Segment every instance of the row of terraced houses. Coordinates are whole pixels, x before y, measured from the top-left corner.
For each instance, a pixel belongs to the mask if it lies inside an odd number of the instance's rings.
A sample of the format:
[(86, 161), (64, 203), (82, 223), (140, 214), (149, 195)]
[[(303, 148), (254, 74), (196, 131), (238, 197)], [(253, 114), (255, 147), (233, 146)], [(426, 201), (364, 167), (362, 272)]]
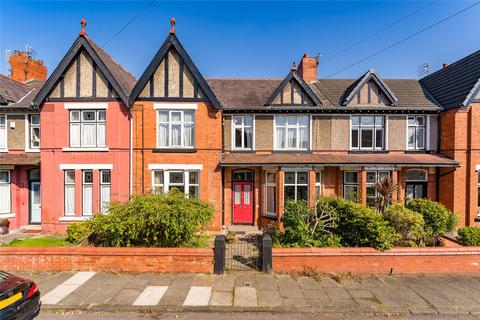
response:
[(197, 196), (212, 203), (216, 211), (210, 228), (216, 230), (235, 224), (247, 224), (264, 227), (273, 221), (281, 221), (284, 202), (289, 199), (313, 201), (320, 195), (337, 195), (369, 205), (374, 205), (376, 194), (374, 184), (377, 179), (387, 176), (400, 186), (393, 196), (393, 202), (404, 203), (414, 198), (429, 198), (441, 202), (459, 215), (461, 225), (473, 225), (478, 222), (480, 201), (480, 50), (422, 79), (384, 79), (372, 68), (357, 79), (317, 79), (318, 59), (304, 54), (298, 64), (288, 68), (286, 77), (281, 79), (205, 79), (175, 34), (174, 25), (164, 42), (139, 79), (130, 74), (86, 34), (84, 20), (81, 32), (48, 79), (43, 63), (17, 51), (11, 58), (12, 76), (0, 76), (0, 218), (9, 218), (13, 228), (39, 224), (44, 231), (63, 232), (69, 222), (85, 220), (100, 212), (105, 212), (110, 201), (127, 201), (131, 195), (177, 189), (189, 196)]

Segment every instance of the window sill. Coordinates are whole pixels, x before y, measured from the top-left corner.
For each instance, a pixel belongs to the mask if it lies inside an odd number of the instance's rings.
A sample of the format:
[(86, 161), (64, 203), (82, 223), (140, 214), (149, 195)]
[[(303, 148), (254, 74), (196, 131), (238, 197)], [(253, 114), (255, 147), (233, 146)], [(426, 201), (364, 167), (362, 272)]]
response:
[(256, 151), (253, 149), (232, 149), (231, 152), (242, 153), (253, 153)]
[(353, 154), (357, 154), (355, 153), (362, 154), (386, 154), (390, 152), (387, 150), (370, 150), (366, 149), (364, 150), (349, 150), (348, 153)]
[(274, 149), (273, 152), (278, 153), (312, 153), (312, 150), (306, 149)]
[(7, 149), (0, 149), (0, 153), (7, 153), (10, 151)]
[(91, 216), (64, 216), (59, 218), (59, 221), (63, 222), (80, 221), (85, 221), (90, 219), (94, 216), (93, 215)]
[(277, 217), (275, 214), (273, 214), (267, 213), (263, 215), (265, 216), (263, 217), (270, 219), (275, 219), (276, 221)]
[(198, 151), (194, 148), (156, 148), (151, 151), (154, 153), (195, 153)]
[(28, 153), (40, 153), (40, 149), (25, 149), (25, 152)]
[(90, 148), (86, 147), (65, 147), (61, 149), (63, 150), (61, 151), (70, 152), (108, 152), (110, 148), (106, 147), (94, 147)]
[(0, 219), (2, 219), (15, 218), (15, 214), (13, 213), (0, 213)]
[(431, 153), (431, 151), (427, 150), (406, 150), (405, 153), (410, 154), (420, 154)]

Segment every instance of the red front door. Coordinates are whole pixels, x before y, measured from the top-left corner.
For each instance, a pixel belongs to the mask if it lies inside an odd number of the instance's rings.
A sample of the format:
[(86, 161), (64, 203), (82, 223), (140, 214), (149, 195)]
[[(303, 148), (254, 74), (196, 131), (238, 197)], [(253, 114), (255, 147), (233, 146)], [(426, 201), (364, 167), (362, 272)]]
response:
[(238, 224), (253, 224), (253, 182), (233, 182), (233, 223)]

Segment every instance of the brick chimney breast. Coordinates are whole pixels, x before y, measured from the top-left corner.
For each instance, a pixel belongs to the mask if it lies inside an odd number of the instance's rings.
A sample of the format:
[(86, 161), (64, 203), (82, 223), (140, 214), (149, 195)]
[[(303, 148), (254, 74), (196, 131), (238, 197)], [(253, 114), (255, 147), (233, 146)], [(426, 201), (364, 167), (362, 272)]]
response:
[(46, 80), (47, 76), (47, 69), (44, 64), (43, 60), (39, 60), (29, 56), (26, 52), (16, 51), (10, 56), (9, 61), (11, 69), (11, 73), (10, 77), (14, 80), (24, 83), (29, 80)]
[(317, 71), (318, 67), (318, 61), (317, 57), (309, 57), (307, 53), (305, 53), (302, 58), (300, 64), (298, 68), (298, 72), (302, 75), (304, 81), (306, 82), (313, 81), (318, 79), (318, 75)]

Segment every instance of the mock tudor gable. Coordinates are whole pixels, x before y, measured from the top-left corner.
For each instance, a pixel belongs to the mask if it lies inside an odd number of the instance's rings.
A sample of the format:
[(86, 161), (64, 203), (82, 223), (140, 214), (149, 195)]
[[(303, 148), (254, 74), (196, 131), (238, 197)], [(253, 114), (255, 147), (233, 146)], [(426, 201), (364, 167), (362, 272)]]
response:
[(389, 106), (397, 104), (397, 99), (391, 90), (372, 68), (347, 88), (342, 98), (342, 106), (361, 105), (384, 105)]
[(171, 31), (169, 35), (142, 75), (132, 91), (130, 99), (132, 102), (138, 100), (161, 101), (206, 102), (210, 102), (216, 109), (220, 108), (220, 103), (180, 42), (175, 33)]

